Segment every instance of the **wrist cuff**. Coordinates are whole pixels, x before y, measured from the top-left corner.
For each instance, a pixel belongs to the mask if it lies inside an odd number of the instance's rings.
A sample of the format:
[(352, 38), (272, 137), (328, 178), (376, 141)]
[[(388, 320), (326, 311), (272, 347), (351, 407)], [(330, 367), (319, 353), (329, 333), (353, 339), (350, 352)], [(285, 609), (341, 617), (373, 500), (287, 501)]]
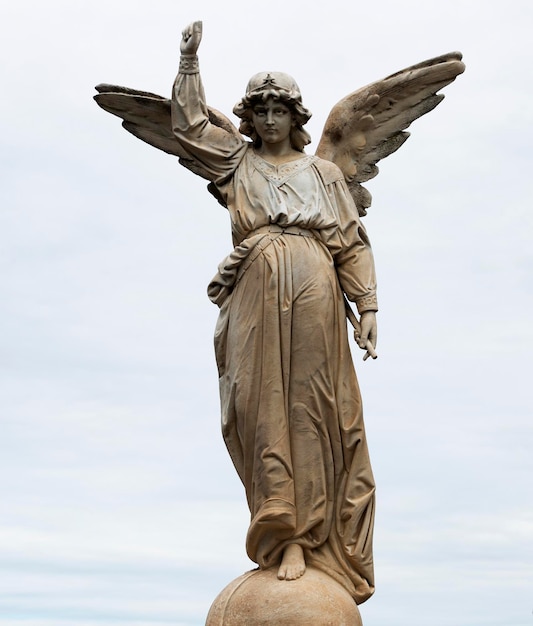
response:
[(198, 59), (197, 55), (181, 55), (180, 59), (179, 68), (179, 73), (184, 74), (194, 74), (199, 73), (199, 66)]
[(356, 304), (359, 314), (360, 314), (366, 311), (378, 311), (377, 298), (375, 294), (374, 294), (356, 300)]

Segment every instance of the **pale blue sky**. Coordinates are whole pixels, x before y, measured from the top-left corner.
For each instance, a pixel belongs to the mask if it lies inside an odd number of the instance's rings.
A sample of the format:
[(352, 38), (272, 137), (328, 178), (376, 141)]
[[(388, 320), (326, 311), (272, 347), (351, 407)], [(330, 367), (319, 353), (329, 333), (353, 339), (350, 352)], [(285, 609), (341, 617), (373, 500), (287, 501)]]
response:
[(268, 68), (293, 73), (314, 116), (308, 126), (316, 146), (329, 108), (348, 92), (408, 65), (454, 49), (463, 51), (468, 71), (445, 90), (446, 99), (435, 111), (412, 126), (409, 142), (380, 166), (381, 174), (367, 185), (375, 198), (365, 222), (375, 251), (379, 284), (379, 360), (363, 363), (356, 354), (378, 494), (375, 540), (377, 592), (361, 609), (365, 626), (533, 626), (533, 547), (531, 385), (533, 255), (531, 149), (533, 121), (531, 74), (533, 7), (530, 2), (382, 2), (377, 6), (331, 0), (317, 9), (300, 2), (245, 3), (241, 0), (190, 3), (33, 0), (0, 7), (1, 97), (0, 274), (0, 626), (195, 626), (203, 624), (211, 602), (226, 584), (252, 566), (243, 552), (248, 515), (243, 493), (220, 436), (217, 379), (211, 340), (218, 309), (208, 301), (205, 287), (231, 246), (228, 217), (205, 190), (205, 185), (170, 157), (133, 138), (91, 100), (95, 83), (110, 82), (168, 95), (177, 69), (181, 28), (194, 19), (204, 19), (201, 65), (209, 103), (229, 115), (251, 74)]

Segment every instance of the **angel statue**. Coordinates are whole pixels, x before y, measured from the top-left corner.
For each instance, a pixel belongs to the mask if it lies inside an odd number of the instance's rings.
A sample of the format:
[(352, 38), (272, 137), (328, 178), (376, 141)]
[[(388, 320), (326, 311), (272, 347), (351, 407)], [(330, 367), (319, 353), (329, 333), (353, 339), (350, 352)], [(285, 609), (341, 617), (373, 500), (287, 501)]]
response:
[[(370, 193), (360, 185), (378, 174), (377, 162), (399, 148), (409, 135), (404, 131), (415, 119), (433, 109), (444, 97), (436, 93), (465, 70), (459, 53), (451, 53), (408, 68), (350, 94), (334, 107), (328, 118), (315, 156), (303, 152), (310, 139), (304, 127), (312, 113), (304, 107), (298, 84), (287, 74), (271, 71), (254, 74), (233, 113), (240, 119), (239, 131), (223, 115), (206, 105), (196, 54), (202, 37), (202, 22), (195, 22), (183, 30), (179, 70), (170, 101), (154, 94), (111, 85), (98, 85), (95, 99), (102, 108), (124, 119), (123, 126), (137, 137), (175, 156), (186, 168), (210, 181), (209, 189), (229, 211), (234, 249), (222, 262), (208, 289), (209, 298), (221, 308), (215, 332), (215, 351), (219, 371), (223, 438), (245, 490), (251, 517), (246, 540), (247, 555), (261, 570), (275, 568), (278, 579), (290, 581), (304, 576), (308, 566), (321, 570), (343, 585), (359, 605), (371, 596), (374, 589), (372, 544), (375, 487), (366, 442), (361, 398), (348, 342), (346, 315), (355, 322), (357, 346), (375, 358), (377, 297), (374, 264), (369, 239), (360, 219), (370, 205)], [(355, 303), (361, 318), (357, 321), (345, 299)]]

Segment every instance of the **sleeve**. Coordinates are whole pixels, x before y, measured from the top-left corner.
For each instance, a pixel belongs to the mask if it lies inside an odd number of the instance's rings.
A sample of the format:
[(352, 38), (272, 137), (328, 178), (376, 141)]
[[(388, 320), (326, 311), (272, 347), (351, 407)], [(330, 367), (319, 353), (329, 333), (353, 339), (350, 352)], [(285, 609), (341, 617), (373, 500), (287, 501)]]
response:
[(322, 161), (320, 172), (330, 200), (337, 217), (337, 226), (322, 232), (322, 236), (333, 257), (337, 273), (341, 287), (349, 300), (355, 302), (359, 313), (378, 310), (376, 290), (377, 286), (373, 254), (366, 231), (360, 220), (356, 207), (345, 182), (342, 174), (337, 167), (330, 163)]
[(242, 139), (233, 135), (224, 129), (210, 122), (203, 87), (198, 69), (198, 61), (196, 55), (192, 56), (182, 56), (180, 62), (180, 70), (174, 82), (171, 103), (172, 131), (181, 144), (199, 161), (209, 174), (213, 183), (222, 182), (233, 174), (245, 153), (248, 144)]

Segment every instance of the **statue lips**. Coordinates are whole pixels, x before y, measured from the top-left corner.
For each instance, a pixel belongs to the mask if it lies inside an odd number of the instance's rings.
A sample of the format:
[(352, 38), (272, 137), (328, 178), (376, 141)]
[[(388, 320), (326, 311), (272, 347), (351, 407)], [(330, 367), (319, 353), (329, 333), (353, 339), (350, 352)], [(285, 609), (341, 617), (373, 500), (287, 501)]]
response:
[(263, 139), (266, 140), (266, 137), (270, 138), (274, 138), (278, 137), (280, 131), (276, 128), (268, 128), (263, 131), (264, 136)]

